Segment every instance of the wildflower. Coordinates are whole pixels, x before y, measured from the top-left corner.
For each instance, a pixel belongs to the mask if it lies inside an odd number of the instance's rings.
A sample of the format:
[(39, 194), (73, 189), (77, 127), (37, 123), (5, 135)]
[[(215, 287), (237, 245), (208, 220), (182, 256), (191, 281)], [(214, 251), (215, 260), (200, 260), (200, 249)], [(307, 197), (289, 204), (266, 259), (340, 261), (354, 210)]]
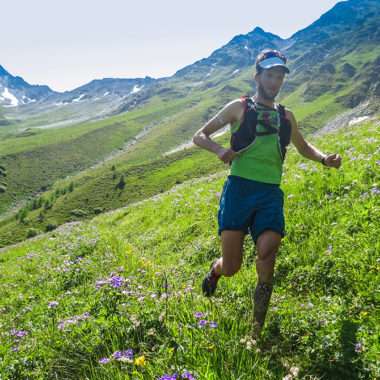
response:
[(333, 247), (331, 244), (325, 252), (328, 253), (330, 253), (332, 251), (332, 247)]
[(360, 351), (362, 348), (362, 347), (361, 343), (356, 343), (355, 348), (356, 351)]
[(108, 358), (103, 358), (99, 360), (100, 365), (101, 364), (105, 364), (110, 362), (112, 360)]
[(243, 337), (240, 341), (241, 344), (245, 344), (246, 343), (246, 339), (244, 338)]
[(59, 303), (55, 301), (53, 301), (49, 303), (48, 307), (50, 308), (54, 308), (54, 307), (59, 305)]
[(193, 316), (196, 318), (201, 318), (202, 317), (202, 313), (198, 312), (199, 313), (195, 313)]
[(314, 305), (313, 304), (313, 303), (310, 302), (308, 305), (311, 309)]
[(290, 368), (290, 373), (295, 377), (297, 377), (299, 372), (299, 368), (295, 366), (294, 366)]
[(16, 346), (12, 348), (12, 351), (19, 351), (20, 349), (20, 347)]
[(285, 376), (281, 379), (284, 380), (291, 380), (293, 378), (291, 374), (289, 374)]
[(117, 359), (121, 358), (123, 355), (124, 354), (120, 351), (115, 351), (117, 352), (114, 352), (111, 356)]
[(257, 354), (259, 354), (261, 351), (258, 347), (255, 352)]
[(253, 349), (252, 348), (252, 344), (249, 340), (246, 345), (246, 349), (249, 350)]
[(210, 350), (214, 349), (214, 345), (209, 345), (211, 346), (208, 346), (209, 351)]
[(368, 314), (368, 312), (362, 312), (362, 314), (363, 316), (367, 316)]
[(111, 277), (112, 285), (115, 288), (117, 288), (123, 285), (123, 277), (119, 276), (113, 276), (115, 277)]
[(188, 372), (184, 373), (180, 376), (183, 378), (188, 378), (190, 380), (195, 380), (195, 378)]
[(199, 327), (202, 327), (206, 325), (207, 324), (207, 320), (201, 320), (199, 324)]
[(141, 356), (135, 359), (135, 365), (139, 367), (144, 367), (146, 365), (146, 361), (145, 356)]
[(212, 327), (218, 327), (218, 324), (215, 322), (212, 321), (208, 324)]
[(164, 377), (162, 377), (157, 380), (168, 380), (177, 379), (178, 377), (178, 376), (175, 372), (175, 374), (170, 375), (166, 374), (162, 376)]

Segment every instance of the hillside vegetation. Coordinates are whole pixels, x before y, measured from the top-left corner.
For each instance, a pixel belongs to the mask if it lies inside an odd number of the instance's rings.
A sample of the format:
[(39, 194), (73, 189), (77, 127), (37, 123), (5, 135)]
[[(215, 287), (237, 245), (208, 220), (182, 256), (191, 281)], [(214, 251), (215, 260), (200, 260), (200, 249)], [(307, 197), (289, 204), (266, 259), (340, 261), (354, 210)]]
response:
[[(97, 214), (114, 209), (169, 189), (174, 184), (212, 172), (219, 164), (207, 160), (207, 155), (191, 150), (168, 156), (162, 156), (166, 152), (191, 139), (192, 135), (225, 104), (243, 93), (239, 88), (248, 88), (252, 81), (253, 69), (245, 69), (239, 76), (230, 80), (228, 84), (204, 89), (202, 82), (185, 97), (181, 88), (181, 82), (172, 84), (172, 91), (182, 91), (183, 97), (166, 99), (165, 94), (170, 94), (170, 89), (150, 97), (148, 106), (105, 121), (77, 127), (66, 127), (61, 130), (38, 132), (42, 135), (25, 137), (25, 142), (15, 143), (10, 140), (3, 141), (4, 149), (21, 151), (4, 156), (2, 165), (6, 171), (1, 199), (4, 212), (15, 197), (20, 199), (38, 190), (40, 195), (21, 208), (16, 215), (5, 217), (0, 221), (0, 246), (8, 245), (47, 230), (51, 230), (65, 222), (92, 217)], [(350, 93), (349, 89), (356, 88), (357, 80), (346, 78), (344, 86), (337, 91), (329, 91), (306, 101), (303, 93), (312, 81), (311, 79), (289, 94), (286, 85), (280, 102), (292, 109), (299, 123), (300, 128), (306, 136), (317, 130), (333, 117), (347, 109), (338, 100)], [(355, 56), (352, 52), (345, 60), (358, 68), (358, 72), (375, 70), (378, 65), (376, 60), (370, 65), (365, 63), (375, 55)], [(314, 69), (315, 75), (310, 76), (316, 81), (319, 73), (327, 64), (321, 64)], [(89, 168), (92, 163), (106, 156), (108, 152), (112, 152), (105, 161), (95, 167)], [(288, 80), (296, 84), (301, 74)], [(69, 174), (80, 170), (79, 174), (63, 180)], [(343, 69), (337, 68), (336, 76), (343, 75)], [(198, 156), (200, 161), (195, 166), (193, 155)], [(330, 83), (332, 79), (325, 77), (323, 82)], [(168, 171), (164, 170), (167, 165), (172, 168)], [(62, 180), (54, 185), (56, 179)], [(223, 77), (220, 72), (216, 77)]]
[[(342, 170), (334, 170), (306, 160), (291, 150), (287, 158), (283, 185), (286, 201), (287, 234), (280, 249), (276, 266), (274, 292), (266, 325), (261, 339), (252, 335), (253, 290), (256, 282), (255, 249), (250, 238), (246, 238), (243, 268), (233, 278), (221, 280), (215, 298), (207, 299), (201, 295), (200, 285), (211, 261), (220, 255), (220, 239), (217, 235), (216, 219), (218, 202), (226, 171), (197, 180), (189, 181), (150, 199), (85, 222), (71, 222), (47, 234), (0, 251), (0, 379), (167, 379), (171, 378), (220, 379), (372, 379), (379, 378), (379, 335), (378, 290), (380, 265), (379, 258), (379, 120), (375, 119), (312, 141), (325, 152), (341, 152), (343, 160)], [(217, 159), (206, 152), (209, 161)]]

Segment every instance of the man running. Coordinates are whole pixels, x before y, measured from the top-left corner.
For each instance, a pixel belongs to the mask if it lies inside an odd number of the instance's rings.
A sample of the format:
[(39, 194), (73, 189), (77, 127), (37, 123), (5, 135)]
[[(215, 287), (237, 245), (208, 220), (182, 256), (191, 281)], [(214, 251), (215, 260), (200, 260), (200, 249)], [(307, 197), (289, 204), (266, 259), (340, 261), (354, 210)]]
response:
[[(220, 276), (230, 277), (239, 271), (242, 263), (244, 236), (250, 232), (257, 249), (256, 267), (258, 280), (254, 293), (254, 317), (256, 330), (260, 333), (264, 324), (272, 292), (275, 260), (285, 228), (283, 209), (284, 194), (280, 188), (282, 173), (282, 165), (289, 139), (293, 142), (299, 153), (305, 157), (329, 167), (339, 168), (342, 162), (338, 153), (326, 155), (305, 140), (299, 130), (293, 112), (276, 105), (274, 101), (289, 71), (286, 65), (286, 58), (279, 50), (263, 50), (257, 57), (255, 64), (256, 71), (254, 78), (257, 85), (257, 91), (253, 98), (237, 99), (226, 105), (216, 116), (211, 119), (194, 135), (193, 142), (200, 147), (215, 153), (222, 162), (231, 164), (230, 173), (224, 185), (219, 207), (218, 221), (222, 244), (222, 257), (212, 263), (209, 272), (203, 280), (202, 289), (205, 296), (209, 297), (214, 294)], [(229, 123), (232, 135), (231, 144), (235, 149), (223, 147), (210, 138), (212, 134)]]

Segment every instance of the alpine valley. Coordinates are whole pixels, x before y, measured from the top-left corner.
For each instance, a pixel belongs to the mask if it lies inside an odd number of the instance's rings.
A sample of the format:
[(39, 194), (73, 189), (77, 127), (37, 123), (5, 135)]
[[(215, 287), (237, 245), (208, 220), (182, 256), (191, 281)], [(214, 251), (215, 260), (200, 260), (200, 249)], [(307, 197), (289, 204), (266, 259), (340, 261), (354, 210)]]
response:
[[(53, 229), (62, 224), (74, 220), (91, 218), (98, 214), (137, 202), (169, 189), (185, 180), (201, 177), (225, 169), (223, 165), (190, 144), (193, 134), (226, 103), (245, 94), (252, 95), (255, 91), (253, 62), (258, 52), (266, 48), (276, 48), (287, 54), (290, 72), (278, 100), (292, 110), (305, 137), (338, 129), (356, 120), (367, 118), (377, 114), (379, 109), (380, 83), (379, 79), (380, 59), (380, 0), (347, 0), (339, 3), (309, 26), (287, 39), (283, 39), (258, 27), (246, 35), (235, 36), (229, 43), (214, 51), (210, 56), (183, 68), (170, 77), (155, 79), (149, 77), (129, 79), (107, 78), (93, 81), (72, 91), (61, 93), (52, 91), (48, 86), (29, 84), (0, 67), (0, 246), (5, 246)], [(222, 143), (228, 143), (227, 134), (218, 137)]]

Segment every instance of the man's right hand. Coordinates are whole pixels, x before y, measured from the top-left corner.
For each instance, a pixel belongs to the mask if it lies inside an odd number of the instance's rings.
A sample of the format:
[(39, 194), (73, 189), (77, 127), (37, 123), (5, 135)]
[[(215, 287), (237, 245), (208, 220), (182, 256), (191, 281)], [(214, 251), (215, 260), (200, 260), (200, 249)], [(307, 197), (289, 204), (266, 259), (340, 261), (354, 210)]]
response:
[(220, 160), (225, 163), (229, 163), (231, 162), (237, 157), (242, 155), (241, 153), (233, 151), (231, 148), (225, 148), (221, 147), (218, 151), (218, 153), (217, 154)]

